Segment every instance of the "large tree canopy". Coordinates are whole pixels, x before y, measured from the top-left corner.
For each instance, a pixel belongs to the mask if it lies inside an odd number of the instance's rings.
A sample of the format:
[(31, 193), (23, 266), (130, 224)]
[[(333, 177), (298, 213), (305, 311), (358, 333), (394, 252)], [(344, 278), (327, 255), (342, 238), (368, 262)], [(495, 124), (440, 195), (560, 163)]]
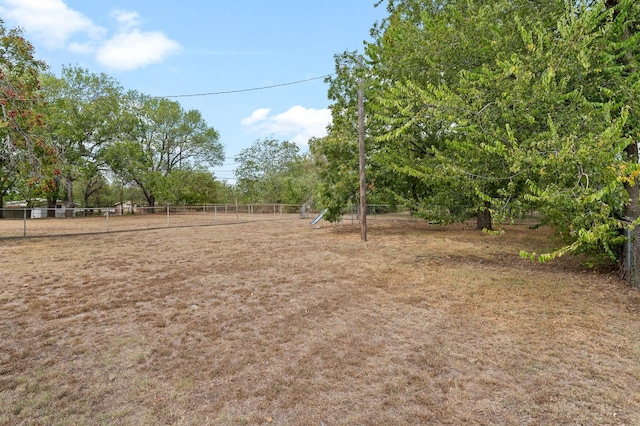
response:
[(47, 103), (43, 110), (47, 124), (44, 137), (48, 137), (59, 152), (63, 163), (59, 184), (63, 186), (70, 204), (74, 203), (73, 183), (79, 179), (83, 182), (83, 205), (87, 207), (89, 198), (104, 183), (103, 174), (105, 167), (102, 155), (107, 146), (116, 141), (122, 132), (121, 103), (123, 89), (118, 82), (105, 74), (94, 74), (85, 69), (76, 67), (63, 67), (60, 79), (50, 74), (43, 76), (43, 91)]
[(542, 223), (552, 224), (568, 245), (541, 258), (546, 259), (568, 251), (595, 249), (615, 257), (622, 216), (628, 211), (630, 190), (634, 187), (637, 170), (637, 136), (638, 98), (637, 35), (639, 8), (632, 0), (584, 2), (501, 0), (490, 2), (467, 0), (408, 0), (388, 2), (389, 17), (373, 29), (374, 41), (366, 46), (365, 67), (357, 67), (351, 53), (338, 56), (336, 74), (331, 80), (330, 94), (334, 121), (329, 135), (312, 148), (334, 173), (324, 180), (324, 193), (330, 206), (337, 206), (355, 193), (356, 181), (354, 156), (340, 153), (353, 148), (355, 137), (354, 96), (357, 76), (366, 78), (368, 175), (374, 192), (390, 193), (399, 202), (410, 205), (419, 216), (441, 220), (463, 220), (475, 214), (480, 228), (492, 228), (492, 219), (509, 220), (522, 213), (537, 211)]
[(125, 113), (130, 124), (122, 135), (120, 140), (110, 146), (105, 155), (106, 160), (114, 174), (124, 181), (134, 183), (141, 188), (149, 205), (153, 207), (159, 194), (167, 202), (166, 188), (170, 187), (171, 176), (174, 172), (188, 170), (201, 170), (221, 164), (224, 158), (223, 147), (219, 140), (218, 132), (207, 124), (198, 111), (194, 110), (186, 111), (176, 102), (160, 98), (154, 98), (136, 93), (129, 93), (124, 100)]

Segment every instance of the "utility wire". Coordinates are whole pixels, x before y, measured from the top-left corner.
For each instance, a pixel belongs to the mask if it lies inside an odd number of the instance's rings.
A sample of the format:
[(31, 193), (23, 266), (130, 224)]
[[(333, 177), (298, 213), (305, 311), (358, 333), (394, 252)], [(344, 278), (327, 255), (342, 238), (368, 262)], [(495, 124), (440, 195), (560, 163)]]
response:
[[(153, 99), (172, 98), (198, 97), (200, 96), (210, 96), (239, 93), (263, 90), (287, 86), (299, 84), (322, 79), (332, 76), (336, 74), (328, 74), (324, 75), (306, 79), (272, 85), (241, 89), (213, 92), (196, 93), (161, 96), (148, 96)], [(21, 98), (16, 98), (14, 99), (6, 99), (11, 101), (32, 102), (40, 101), (43, 99)], [(59, 99), (65, 99), (64, 97)]]
[(298, 84), (326, 78), (331, 76), (335, 74), (329, 74), (296, 81), (271, 85), (251, 88), (233, 90), (201, 93), (185, 94), (162, 96), (153, 96), (153, 98), (182, 98), (187, 97), (210, 96), (218, 95), (239, 93), (263, 90)]

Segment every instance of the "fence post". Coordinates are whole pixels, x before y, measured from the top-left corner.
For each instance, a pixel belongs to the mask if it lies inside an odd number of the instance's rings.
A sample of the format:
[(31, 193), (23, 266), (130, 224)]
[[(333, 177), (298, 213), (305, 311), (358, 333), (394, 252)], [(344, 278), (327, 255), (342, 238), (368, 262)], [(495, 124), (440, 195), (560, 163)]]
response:
[(166, 205), (167, 215), (167, 227), (171, 226), (170, 225), (170, 217), (169, 210), (170, 212), (169, 205), (169, 204)]
[(26, 205), (23, 211), (23, 237), (26, 237), (27, 231), (27, 210)]
[(108, 233), (110, 231), (109, 224), (109, 218), (110, 214), (109, 209), (107, 209), (106, 214), (106, 232)]
[(631, 229), (628, 226), (626, 230), (627, 232), (627, 260), (627, 266), (629, 282), (632, 286), (635, 286), (634, 271), (634, 266), (632, 263), (632, 252), (633, 246)]

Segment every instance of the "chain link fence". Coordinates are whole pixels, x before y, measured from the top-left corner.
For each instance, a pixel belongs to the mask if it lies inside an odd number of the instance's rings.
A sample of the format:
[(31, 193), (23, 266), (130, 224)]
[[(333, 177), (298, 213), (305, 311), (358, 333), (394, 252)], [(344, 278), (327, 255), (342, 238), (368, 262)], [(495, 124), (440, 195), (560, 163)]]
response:
[(297, 219), (301, 218), (300, 205), (280, 204), (209, 204), (196, 206), (167, 206), (146, 207), (138, 206), (83, 208), (67, 208), (60, 206), (53, 208), (36, 207), (32, 208), (16, 207), (0, 209), (0, 238), (5, 238), (72, 235), (145, 230), (172, 227), (203, 226), (260, 221)]
[(640, 227), (636, 227), (632, 229), (626, 228), (626, 236), (627, 240), (623, 251), (623, 255), (621, 261), (622, 266), (623, 278), (633, 286), (639, 288), (640, 288)]
[[(217, 204), (144, 207), (126, 203), (118, 206), (87, 208), (72, 208), (59, 205), (55, 208), (35, 207), (13, 207), (0, 209), (0, 239), (5, 238), (72, 235), (143, 230), (171, 227), (198, 226), (238, 223), (266, 220), (302, 219), (310, 221), (318, 216), (320, 211), (307, 204), (303, 205), (287, 204)], [(413, 215), (408, 207), (370, 204), (367, 209), (367, 216), (369, 221), (423, 221)], [(338, 224), (350, 224), (357, 225), (360, 216), (358, 205), (349, 205)]]

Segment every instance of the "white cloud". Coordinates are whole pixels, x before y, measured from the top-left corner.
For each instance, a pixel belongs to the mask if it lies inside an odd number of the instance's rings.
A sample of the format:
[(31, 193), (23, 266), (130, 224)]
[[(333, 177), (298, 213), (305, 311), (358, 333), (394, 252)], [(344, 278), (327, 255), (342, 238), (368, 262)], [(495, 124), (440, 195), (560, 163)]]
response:
[(180, 44), (159, 31), (142, 31), (140, 27), (143, 21), (138, 12), (121, 9), (115, 9), (110, 15), (117, 23), (118, 29), (111, 37), (107, 37), (107, 30), (97, 25), (83, 14), (68, 7), (63, 0), (0, 0), (0, 16), (15, 23), (23, 28), (50, 49), (65, 48), (74, 53), (94, 55), (99, 64), (114, 70), (132, 70), (164, 61), (166, 57), (181, 50)]
[(256, 110), (252, 113), (250, 117), (245, 118), (241, 120), (241, 124), (245, 126), (249, 126), (262, 121), (266, 120), (271, 109), (272, 108), (261, 108)]
[(49, 48), (57, 48), (64, 47), (70, 38), (77, 34), (84, 35), (92, 39), (99, 39), (104, 35), (105, 29), (98, 26), (83, 14), (71, 9), (61, 0), (1, 0), (0, 5), (0, 14), (6, 19), (15, 21), (17, 25), (32, 33)]
[(331, 121), (331, 114), (329, 109), (320, 109), (306, 108), (302, 106), (294, 106), (282, 113), (270, 116), (270, 108), (265, 108), (259, 109), (253, 112), (251, 116), (241, 120), (241, 123), (248, 128), (250, 132), (266, 136), (271, 135), (291, 141), (299, 145), (306, 145), (311, 137), (324, 137), (327, 133), (326, 129)]
[(142, 23), (140, 16), (137, 11), (130, 11), (122, 9), (115, 9), (111, 14), (120, 24), (122, 29), (126, 30), (140, 26)]
[(178, 43), (170, 39), (161, 31), (143, 32), (138, 28), (142, 22), (139, 14), (135, 11), (130, 11), (122, 9), (115, 9), (111, 14), (120, 25), (119, 31), (111, 38), (103, 42), (96, 52), (96, 60), (102, 65), (113, 70), (128, 71), (144, 67), (153, 64), (162, 62), (169, 55), (177, 52), (182, 48)]
[(127, 32), (122, 32), (117, 34), (111, 39), (104, 42), (98, 50), (96, 56), (97, 61), (104, 66), (112, 69), (124, 71), (132, 70), (153, 64), (162, 62), (167, 56), (180, 50), (180, 45), (176, 42), (170, 39), (161, 32), (142, 32), (137, 29), (133, 29)]

